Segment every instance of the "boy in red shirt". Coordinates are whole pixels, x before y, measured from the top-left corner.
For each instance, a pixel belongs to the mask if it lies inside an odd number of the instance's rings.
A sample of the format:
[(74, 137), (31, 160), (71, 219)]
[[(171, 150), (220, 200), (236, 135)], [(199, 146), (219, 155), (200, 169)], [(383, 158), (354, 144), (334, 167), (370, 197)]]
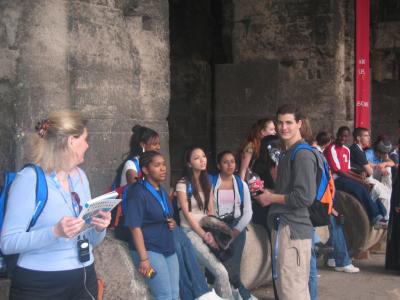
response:
[(366, 210), (368, 216), (375, 229), (387, 228), (387, 222), (384, 218), (385, 213), (379, 205), (370, 198), (369, 191), (369, 183), (362, 179), (358, 176), (350, 172), (350, 162), (351, 160), (349, 148), (345, 145), (350, 137), (350, 130), (347, 126), (343, 126), (338, 129), (336, 140), (324, 150), (324, 154), (333, 173), (336, 188), (352, 195), (363, 205)]

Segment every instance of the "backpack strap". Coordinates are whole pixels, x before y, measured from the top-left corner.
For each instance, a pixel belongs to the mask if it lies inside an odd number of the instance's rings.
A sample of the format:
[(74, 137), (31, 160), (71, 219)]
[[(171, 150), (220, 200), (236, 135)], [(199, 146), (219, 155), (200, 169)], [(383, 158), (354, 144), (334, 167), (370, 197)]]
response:
[(188, 209), (190, 213), (192, 211), (191, 198), (193, 194), (192, 186), (191, 182), (188, 181), (190, 180), (186, 180), (186, 191), (188, 203)]
[(29, 167), (34, 168), (36, 175), (36, 188), (35, 205), (35, 209), (33, 215), (29, 224), (25, 232), (29, 232), (30, 230), (35, 224), (38, 218), (42, 212), (47, 202), (48, 196), (48, 189), (46, 179), (44, 172), (41, 167), (38, 166), (33, 164), (28, 164), (24, 166), (24, 168)]
[(134, 157), (132, 160), (132, 161), (135, 165), (137, 172), (138, 177), (142, 177), (140, 176), (141, 174), (141, 170), (138, 157)]
[(243, 183), (239, 175), (235, 174), (234, 176), (238, 187), (240, 198), (240, 206), (241, 216), (243, 215), (244, 203), (244, 196)]
[(122, 214), (126, 214), (127, 210), (127, 196), (128, 188), (127, 186), (123, 189), (122, 194), (122, 199), (121, 203), (122, 207)]
[(314, 153), (315, 154), (313, 150), (314, 148), (309, 145), (304, 143), (301, 143), (297, 145), (293, 151), (292, 151), (290, 160), (292, 161), (294, 160), (296, 155), (298, 151), (303, 150), (308, 150)]
[[(317, 187), (316, 195), (316, 199), (320, 200), (326, 189), (326, 185), (330, 178), (330, 173), (328, 163), (327, 165), (326, 160), (322, 159), (323, 163), (323, 166), (321, 167), (320, 161), (317, 153), (315, 148), (307, 144), (302, 143), (298, 145), (297, 145), (291, 154), (291, 161), (294, 161), (296, 155), (298, 151), (303, 150), (307, 150), (313, 153), (316, 159), (317, 166), (317, 184), (322, 180), (326, 181), (327, 182), (323, 184), (319, 184)], [(321, 171), (322, 168), (322, 173)]]
[(216, 184), (218, 180), (218, 174), (208, 174), (209, 180), (211, 184), (211, 187), (213, 191), (214, 192)]
[(3, 224), (6, 207), (7, 198), (9, 191), (10, 187), (16, 176), (16, 172), (5, 172), (4, 175), (4, 184), (2, 188), (1, 187), (0, 200), (0, 231), (1, 229)]

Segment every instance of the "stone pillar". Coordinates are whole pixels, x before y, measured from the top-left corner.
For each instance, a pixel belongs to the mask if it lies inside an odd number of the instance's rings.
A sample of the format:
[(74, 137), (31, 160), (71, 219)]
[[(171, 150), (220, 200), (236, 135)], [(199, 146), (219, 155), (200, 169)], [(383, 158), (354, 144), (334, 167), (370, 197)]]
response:
[[(53, 0), (39, 0), (37, 1), (7, 1), (3, 3), (4, 9), (8, 13), (3, 20), (10, 30), (8, 38), (9, 45), (8, 49), (1, 52), (8, 57), (8, 61), (15, 71), (15, 77), (10, 77), (11, 97), (15, 99), (13, 105), (8, 107), (9, 116), (15, 115), (14, 119), (7, 118), (9, 122), (13, 120), (13, 124), (8, 124), (11, 128), (14, 124), (14, 137), (16, 146), (13, 159), (17, 167), (22, 165), (24, 156), (23, 147), (23, 142), (26, 133), (31, 131), (38, 120), (44, 118), (50, 111), (70, 106), (69, 98), (67, 58), (68, 41), (67, 28), (67, 13), (65, 1)], [(13, 52), (18, 53), (18, 58), (14, 56)]]
[(85, 169), (88, 173), (93, 189), (97, 194), (103, 192), (112, 182), (116, 169), (121, 162), (123, 155), (129, 151), (129, 139), (131, 135), (131, 129), (136, 123), (153, 128), (161, 134), (162, 150), (168, 160), (168, 126), (166, 121), (169, 105), (169, 57), (168, 22), (168, 3), (161, 1), (136, 1), (134, 8), (130, 2), (123, 3), (121, 8), (84, 1), (75, 1), (70, 3), (70, 13), (69, 17), (71, 45), (69, 54), (71, 86), (71, 97), (75, 107), (83, 111), (89, 118), (90, 140), (91, 148), (87, 155)]

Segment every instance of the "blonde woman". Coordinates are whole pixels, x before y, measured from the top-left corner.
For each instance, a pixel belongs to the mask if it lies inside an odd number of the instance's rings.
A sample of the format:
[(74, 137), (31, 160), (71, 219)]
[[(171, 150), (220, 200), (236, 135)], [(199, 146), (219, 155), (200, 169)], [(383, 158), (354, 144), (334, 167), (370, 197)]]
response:
[[(14, 272), (10, 292), (10, 299), (24, 299), (28, 300), (41, 299), (94, 299), (97, 295), (97, 281), (93, 263), (92, 248), (101, 242), (105, 235), (105, 230), (109, 224), (111, 217), (109, 212), (99, 212), (99, 217), (92, 220), (94, 227), (78, 235), (84, 224), (83, 220), (78, 217), (81, 208), (91, 197), (88, 179), (83, 171), (78, 167), (84, 160), (84, 156), (88, 148), (86, 120), (76, 111), (61, 111), (50, 114), (49, 118), (40, 122), (36, 127), (37, 133), (30, 138), (30, 162), (41, 167), (45, 173), (48, 192), (47, 202), (35, 225), (26, 233), (26, 229), (35, 208), (35, 195), (36, 175), (32, 168), (25, 168), (19, 173), (10, 189), (4, 223), (1, 235), (1, 248), (4, 254), (20, 254)], [(87, 242), (89, 246), (89, 256), (78, 255), (78, 244)]]

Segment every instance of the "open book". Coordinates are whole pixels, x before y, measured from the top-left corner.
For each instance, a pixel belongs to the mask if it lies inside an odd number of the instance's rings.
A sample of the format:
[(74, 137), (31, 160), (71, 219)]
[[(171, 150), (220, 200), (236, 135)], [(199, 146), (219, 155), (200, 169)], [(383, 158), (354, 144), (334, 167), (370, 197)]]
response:
[(93, 226), (91, 223), (92, 217), (96, 216), (100, 210), (105, 211), (110, 211), (121, 202), (121, 199), (116, 199), (118, 193), (114, 191), (107, 193), (90, 200), (85, 203), (79, 216), (81, 218), (85, 221), (85, 225), (80, 232), (84, 231)]

